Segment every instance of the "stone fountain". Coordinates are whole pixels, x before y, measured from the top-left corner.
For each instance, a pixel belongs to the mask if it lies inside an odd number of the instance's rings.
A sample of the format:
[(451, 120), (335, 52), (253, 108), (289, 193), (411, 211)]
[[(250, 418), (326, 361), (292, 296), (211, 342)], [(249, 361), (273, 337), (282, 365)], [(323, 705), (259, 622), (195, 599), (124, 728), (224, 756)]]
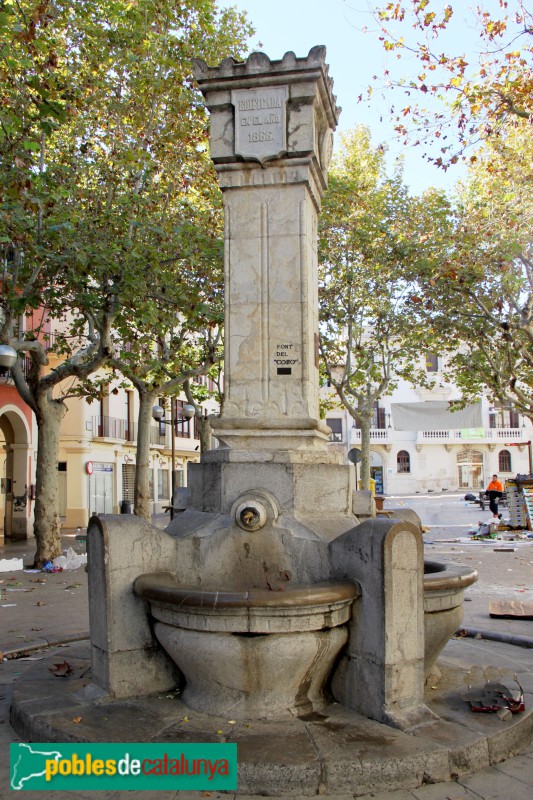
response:
[[(423, 544), (419, 525), (407, 519), (376, 518), (371, 494), (355, 491), (353, 469), (328, 449), (329, 430), (319, 416), (317, 224), (339, 112), (325, 61), (325, 47), (314, 47), (305, 59), (288, 52), (279, 62), (255, 52), (243, 64), (227, 58), (214, 68), (196, 59), (194, 72), (210, 113), (210, 148), (225, 202), (225, 401), (222, 415), (212, 423), (221, 446), (190, 467), (188, 504), (163, 533), (139, 520), (92, 521), (89, 547), (93, 681), (113, 698), (137, 696), (182, 685), (184, 701), (194, 710), (244, 719), (275, 719), (318, 712), (329, 697), (369, 718), (405, 730), (435, 718), (425, 703)], [(471, 570), (454, 589), (453, 607), (461, 607), (462, 587), (476, 578)]]
[(450, 780), (508, 757), (531, 735), (531, 712), (494, 726), (488, 715), (471, 714), (461, 695), (472, 662), (441, 659), (442, 689), (437, 683), (439, 653), (461, 622), (464, 589), (476, 579), (475, 569), (424, 561), (420, 520), (408, 508), (376, 516), (371, 494), (355, 491), (353, 469), (328, 450), (328, 429), (318, 416), (318, 374), (317, 221), (338, 113), (322, 47), (315, 47), (305, 59), (288, 52), (279, 62), (255, 52), (243, 64), (227, 58), (215, 69), (196, 61), (195, 74), (211, 114), (211, 150), (225, 202), (226, 320), (226, 403), (215, 428), (220, 445), (189, 470), (188, 503), (164, 532), (134, 515), (92, 517), (88, 531), (90, 660), (86, 644), (68, 653), (73, 675), (59, 682), (44, 660), (14, 686), (11, 723), (25, 741), (184, 742), (232, 741), (238, 744), (238, 789), (244, 795), (312, 796), (366, 793)]

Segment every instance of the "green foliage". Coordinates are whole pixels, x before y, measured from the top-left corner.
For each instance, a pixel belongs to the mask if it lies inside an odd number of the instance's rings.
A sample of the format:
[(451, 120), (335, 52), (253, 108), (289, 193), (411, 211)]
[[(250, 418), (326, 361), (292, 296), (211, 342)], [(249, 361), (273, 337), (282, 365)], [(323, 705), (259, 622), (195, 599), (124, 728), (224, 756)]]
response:
[(331, 171), (329, 188), (325, 196), (320, 224), (319, 258), (321, 348), (329, 378), (338, 391), (342, 391), (344, 404), (351, 397), (354, 404), (350, 411), (355, 418), (372, 415), (373, 403), (383, 394), (391, 391), (398, 379), (414, 377), (423, 341), (428, 342), (407, 312), (412, 296), (412, 276), (420, 267), (420, 261), (433, 258), (420, 245), (417, 220), (413, 215), (414, 202), (408, 195), (399, 166), (390, 179), (385, 174), (384, 148), (372, 146), (367, 129), (357, 129), (350, 137), (343, 140), (343, 148)]
[(487, 387), (492, 399), (514, 407), (529, 418), (533, 416), (533, 265), (532, 243), (533, 203), (530, 189), (533, 143), (528, 122), (507, 123), (500, 135), (491, 137), (473, 160), (467, 180), (460, 185), (450, 222), (447, 244), (436, 239), (431, 244), (443, 251), (442, 262), (420, 273), (419, 294), (425, 302), (412, 310), (422, 320), (424, 316), (441, 340), (441, 347), (450, 350), (449, 367), (454, 380), (461, 389), (465, 401), (479, 395)]
[[(133, 373), (145, 358), (156, 380), (164, 380), (156, 355), (169, 353), (163, 372), (175, 370), (178, 358), (187, 373), (206, 352), (211, 357), (220, 322), (220, 202), (214, 188), (214, 173), (207, 157), (207, 122), (205, 109), (192, 77), (191, 60), (197, 55), (212, 63), (231, 55), (237, 57), (250, 31), (243, 15), (232, 9), (218, 10), (214, 0), (93, 0), (0, 0), (0, 246), (3, 256), (1, 339), (30, 355), (33, 364), (26, 379), (19, 367), (15, 369), (16, 386), (41, 420), (45, 404), (35, 402), (45, 394), (51, 402), (75, 393), (99, 396), (102, 381), (91, 382), (89, 375), (110, 359), (116, 346)], [(47, 348), (58, 354), (57, 364), (49, 370)], [(27, 315), (24, 335), (20, 336), (20, 316)], [(60, 328), (60, 337), (50, 337), (50, 328)], [(191, 329), (205, 331), (191, 338)]]
[(431, 263), (436, 254), (421, 246), (419, 220), (415, 214), (416, 201), (409, 197), (399, 165), (390, 178), (386, 176), (384, 147), (373, 147), (367, 129), (359, 128), (343, 139), (341, 153), (332, 166), (328, 191), (325, 195), (320, 223), (319, 258), (320, 348), (327, 376), (343, 404), (363, 430), (362, 453), (363, 488), (369, 477), (368, 451), (369, 447), (368, 430), (375, 404), (382, 396), (391, 392), (400, 378), (420, 382), (426, 379), (420, 354), (431, 347), (431, 334), (419, 326), (409, 311), (413, 296), (413, 278), (426, 263)]
[(211, 0), (120, 2), (116, 0), (35, 3), (27, 0), (15, 3), (5, 1), (0, 12), (0, 68), (5, 85), (0, 123), (0, 176), (3, 189), (0, 207), (0, 244), (4, 249), (6, 271), (3, 282), (4, 338), (12, 336), (18, 316), (34, 308), (44, 312), (30, 338), (43, 340), (52, 318), (66, 331), (53, 347), (63, 360), (61, 375), (67, 372), (66, 362), (99, 338), (103, 325), (113, 319), (121, 346), (132, 333), (130, 352), (148, 353), (149, 347), (138, 349), (139, 338), (152, 339), (151, 353), (155, 347), (155, 331), (173, 345), (166, 332), (179, 314), (191, 324), (220, 324), (220, 203), (214, 187), (214, 174), (207, 155), (206, 113), (191, 75), (191, 58), (201, 56), (210, 62), (238, 52), (248, 32), (243, 16), (230, 8), (219, 12)]

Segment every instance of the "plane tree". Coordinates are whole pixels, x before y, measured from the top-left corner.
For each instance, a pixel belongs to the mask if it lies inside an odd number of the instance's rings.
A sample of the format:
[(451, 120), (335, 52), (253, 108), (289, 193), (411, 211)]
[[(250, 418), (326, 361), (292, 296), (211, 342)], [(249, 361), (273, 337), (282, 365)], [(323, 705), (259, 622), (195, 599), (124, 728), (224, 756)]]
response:
[(183, 390), (186, 396), (188, 404), (192, 406), (200, 443), (200, 454), (212, 449), (212, 436), (211, 415), (206, 412), (203, 403), (211, 400), (216, 402), (217, 417), (223, 413), (224, 402), (223, 361), (223, 340), (219, 347), (219, 356), (207, 373), (205, 373), (206, 381), (199, 382), (189, 379), (183, 383)]
[[(35, 509), (36, 565), (60, 553), (56, 455), (60, 421), (66, 410), (65, 400), (74, 394), (95, 396), (102, 384), (89, 378), (114, 355), (114, 327), (127, 306), (131, 319), (139, 308), (147, 323), (151, 320), (140, 300), (148, 295), (159, 265), (177, 257), (182, 229), (187, 220), (187, 196), (197, 178), (206, 181), (207, 116), (192, 77), (191, 59), (199, 55), (212, 64), (230, 53), (238, 56), (249, 31), (244, 16), (233, 9), (219, 10), (213, 0), (171, 0), (162, 4), (143, 0), (127, 4), (113, 0), (40, 2), (22, 0), (0, 4), (0, 63), (2, 106), (0, 113), (0, 244), (3, 261), (1, 342), (12, 346), (21, 356), (12, 371), (17, 388), (36, 416), (38, 432), (37, 495)], [(55, 327), (62, 335), (49, 336)]]
[(533, 203), (530, 190), (533, 142), (527, 121), (509, 122), (500, 135), (491, 137), (477, 153), (467, 178), (458, 185), (446, 242), (438, 244), (433, 231), (427, 227), (428, 243), (441, 249), (442, 258), (419, 273), (419, 291), (413, 293), (412, 313), (434, 330), (442, 348), (449, 351), (449, 369), (466, 402), (487, 391), (491, 399), (513, 409), (533, 420)]
[(422, 354), (431, 348), (431, 334), (417, 323), (411, 311), (413, 287), (410, 275), (423, 259), (431, 260), (434, 252), (421, 246), (415, 220), (412, 215), (413, 203), (404, 184), (400, 166), (388, 178), (386, 171), (384, 147), (372, 145), (368, 129), (358, 128), (342, 140), (341, 150), (330, 171), (328, 191), (324, 195), (319, 237), (319, 278), (320, 350), (327, 379), (361, 431), (361, 487), (368, 490), (370, 477), (370, 431), (375, 405), (381, 397), (391, 393), (400, 378), (423, 383), (425, 373)]
[(161, 398), (170, 397), (170, 402), (175, 402), (175, 396), (186, 390), (190, 393), (190, 383), (194, 378), (205, 374), (220, 361), (223, 324), (223, 243), (220, 238), (221, 210), (215, 185), (211, 183), (212, 204), (194, 212), (188, 207), (185, 221), (179, 225), (175, 241), (177, 254), (152, 266), (150, 280), (143, 296), (131, 296), (131, 302), (123, 302), (114, 322), (115, 355), (109, 364), (134, 386), (139, 398), (136, 463), (134, 494), (134, 513), (147, 519), (151, 518), (151, 503), (149, 486), (150, 433), (153, 407)]
[[(427, 158), (445, 169), (467, 154), (470, 148), (498, 132), (507, 121), (514, 119), (531, 123), (533, 119), (533, 12), (526, 0), (500, 0), (490, 8), (485, 5), (466, 7), (459, 3), (442, 5), (435, 0), (407, 0), (402, 2), (373, 3), (371, 7), (376, 26), (373, 30), (392, 59), (381, 76), (376, 75), (370, 93), (378, 87), (392, 102), (391, 114), (396, 123), (396, 129), (405, 142), (428, 145)], [(464, 32), (468, 25), (474, 33), (466, 51), (457, 47), (457, 40), (464, 41)], [(395, 79), (399, 59), (406, 67), (406, 77)]]
[[(440, 337), (439, 349), (449, 351), (448, 365), (466, 403), (487, 390), (491, 398), (531, 418), (531, 313), (532, 305), (531, 202), (533, 95), (533, 12), (524, 0), (501, 0), (492, 7), (467, 8), (451, 3), (443, 7), (434, 0), (413, 0), (409, 2), (373, 4), (373, 13), (384, 49), (406, 66), (406, 77), (396, 81), (386, 68), (382, 89), (393, 101), (392, 114), (396, 117), (397, 129), (404, 142), (428, 146), (426, 157), (444, 169), (462, 158), (469, 164), (468, 177), (458, 185), (448, 216), (447, 242), (440, 240), (441, 260), (419, 274), (419, 290), (413, 292), (412, 311)], [(466, 22), (477, 32), (467, 51), (459, 50), (454, 32)], [(429, 224), (425, 247), (438, 242)], [(426, 210), (422, 207), (417, 214), (422, 221)]]

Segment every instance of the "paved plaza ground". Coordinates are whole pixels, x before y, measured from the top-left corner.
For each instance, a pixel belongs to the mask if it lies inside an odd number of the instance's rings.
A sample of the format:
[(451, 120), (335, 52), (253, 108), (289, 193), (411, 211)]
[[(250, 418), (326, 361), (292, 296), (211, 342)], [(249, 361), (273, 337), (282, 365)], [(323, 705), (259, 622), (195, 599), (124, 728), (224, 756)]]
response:
[[(521, 637), (530, 648), (468, 638), (450, 643), (453, 658), (480, 664), (490, 651), (505, 661), (510, 670), (533, 672), (533, 620), (491, 619), (488, 613), (489, 599), (517, 599), (533, 601), (533, 540), (476, 542), (469, 539), (468, 533), (480, 521), (488, 521), (491, 513), (462, 500), (464, 495), (448, 493), (385, 499), (385, 509), (411, 507), (420, 515), (423, 525), (429, 529), (424, 534), (426, 559), (454, 561), (475, 567), (479, 573), (478, 583), (466, 590), (464, 629)], [(0, 651), (11, 656), (0, 663), (0, 798), (8, 797), (8, 744), (20, 740), (9, 724), (9, 710), (12, 687), (16, 681), (23, 681), (26, 672), (36, 667), (40, 659), (51, 654), (64, 661), (88, 635), (87, 576), (83, 568), (50, 575), (17, 571), (0, 573)], [(529, 744), (521, 755), (455, 782), (429, 785), (416, 789), (366, 795), (377, 800), (414, 800), (463, 800), (476, 798), (484, 800), (530, 800), (533, 795), (533, 746)], [(186, 800), (187, 792), (92, 792), (85, 795), (95, 800), (139, 796), (140, 800), (180, 798)], [(31, 541), (0, 547), (0, 558), (23, 558), (25, 565), (32, 561)], [(65, 548), (71, 546), (79, 552), (84, 551), (84, 543), (75, 539), (76, 531), (66, 531), (62, 541)], [(85, 798), (84, 792), (62, 792), (41, 793), (48, 800), (66, 800), (70, 797)], [(156, 522), (161, 528), (165, 523), (165, 517), (159, 517)], [(217, 793), (198, 793), (216, 800)], [(494, 714), (494, 726), (503, 725)]]

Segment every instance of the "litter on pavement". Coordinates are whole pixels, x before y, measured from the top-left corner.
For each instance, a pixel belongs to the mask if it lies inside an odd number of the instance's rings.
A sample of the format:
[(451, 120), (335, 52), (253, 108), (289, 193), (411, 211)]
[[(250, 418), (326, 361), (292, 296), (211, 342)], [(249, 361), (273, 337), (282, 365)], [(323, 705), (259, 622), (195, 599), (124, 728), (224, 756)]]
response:
[(509, 712), (513, 714), (525, 711), (524, 694), (523, 689), (516, 678), (514, 678), (519, 690), (512, 690), (504, 684), (497, 682), (488, 682), (482, 687), (471, 688), (463, 694), (463, 699), (470, 703), (470, 707), (473, 712), (496, 713), (504, 719), (509, 715), (504, 712)]
[(533, 603), (519, 600), (489, 600), (489, 615), (494, 618), (506, 618), (533, 619)]
[(68, 548), (65, 555), (56, 557), (53, 561), (53, 566), (62, 570), (67, 570), (76, 569), (87, 564), (87, 553), (79, 554), (76, 553), (73, 548)]

